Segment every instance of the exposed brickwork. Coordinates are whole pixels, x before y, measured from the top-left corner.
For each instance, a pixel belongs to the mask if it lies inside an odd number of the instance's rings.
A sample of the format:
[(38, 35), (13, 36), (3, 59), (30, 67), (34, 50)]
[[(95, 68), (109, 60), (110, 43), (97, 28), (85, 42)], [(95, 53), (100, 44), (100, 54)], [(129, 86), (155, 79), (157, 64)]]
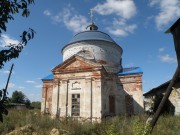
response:
[(49, 109), (45, 111), (49, 111), (45, 113), (50, 113), (51, 115), (52, 105), (52, 99), (53, 85), (53, 81), (44, 81), (43, 84), (42, 99), (44, 99), (44, 104), (43, 102), (44, 108), (43, 106), (44, 109), (47, 108)]
[[(129, 106), (131, 108), (127, 108), (127, 110), (131, 110), (135, 113), (136, 114), (143, 111), (143, 98), (142, 94), (143, 96), (142, 85), (142, 74), (135, 74), (133, 75), (127, 75), (119, 76), (120, 81), (122, 85), (123, 89), (124, 90), (126, 94), (130, 95), (133, 100), (133, 105), (132, 105)], [(133, 111), (132, 108), (132, 107), (133, 106)], [(129, 114), (129, 112), (126, 113)]]
[[(53, 71), (54, 75), (54, 80), (50, 81), (44, 81), (43, 84), (42, 107), (42, 111), (44, 111), (43, 107), (48, 108), (49, 112), (52, 116), (61, 116), (63, 117), (67, 115), (71, 117), (71, 100), (72, 94), (80, 94), (80, 117), (90, 118), (91, 116), (95, 118), (101, 118), (107, 115), (112, 115), (129, 114), (130, 110), (135, 114), (141, 112), (143, 107), (142, 92), (142, 74), (118, 76), (114, 73), (110, 74), (99, 64), (91, 61), (79, 59), (79, 57), (74, 57), (57, 66)], [(128, 95), (133, 98), (131, 100), (127, 99)], [(46, 94), (46, 88), (48, 88)]]

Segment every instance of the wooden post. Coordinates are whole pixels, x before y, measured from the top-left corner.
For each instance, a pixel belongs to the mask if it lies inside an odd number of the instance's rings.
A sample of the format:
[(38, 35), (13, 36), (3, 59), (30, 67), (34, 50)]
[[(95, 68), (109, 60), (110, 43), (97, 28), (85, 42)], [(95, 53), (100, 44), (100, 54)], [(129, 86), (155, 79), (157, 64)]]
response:
[(12, 64), (9, 74), (7, 82), (5, 88), (4, 93), (4, 97), (6, 97), (7, 90), (9, 82), (11, 75), (14, 64)]
[(170, 82), (170, 83), (166, 91), (164, 96), (163, 97), (163, 98), (160, 103), (157, 110), (156, 111), (153, 117), (151, 123), (150, 121), (150, 126), (153, 131), (153, 129), (157, 121), (164, 106), (164, 105), (168, 99), (171, 93), (173, 85), (174, 85), (174, 83), (179, 75), (178, 69), (179, 70), (178, 68), (177, 68), (175, 73), (171, 81)]

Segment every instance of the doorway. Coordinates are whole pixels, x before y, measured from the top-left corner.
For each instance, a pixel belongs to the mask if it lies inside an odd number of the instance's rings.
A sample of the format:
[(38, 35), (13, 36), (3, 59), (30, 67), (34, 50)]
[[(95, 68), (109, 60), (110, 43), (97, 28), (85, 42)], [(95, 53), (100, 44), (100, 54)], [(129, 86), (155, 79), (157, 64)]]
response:
[(115, 115), (115, 96), (114, 95), (110, 95), (109, 98), (109, 111), (110, 115)]

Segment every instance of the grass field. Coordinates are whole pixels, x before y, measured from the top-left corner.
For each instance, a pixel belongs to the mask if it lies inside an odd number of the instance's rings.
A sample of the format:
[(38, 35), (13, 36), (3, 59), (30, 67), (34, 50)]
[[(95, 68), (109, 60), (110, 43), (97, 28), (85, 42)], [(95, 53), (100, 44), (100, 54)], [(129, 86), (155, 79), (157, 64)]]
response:
[[(52, 119), (48, 116), (41, 115), (39, 110), (26, 110), (20, 111), (14, 110), (10, 110), (8, 116), (4, 116), (4, 122), (0, 124), (0, 135), (4, 135), (12, 131), (13, 130), (29, 124), (32, 125), (32, 130), (27, 134), (27, 133), (23, 135), (31, 135), (32, 133), (30, 132), (35, 132), (39, 135), (49, 135), (50, 131), (54, 128), (58, 129), (60, 133), (60, 134), (69, 135), (142, 135), (147, 117), (146, 115), (141, 115), (129, 117), (121, 116), (105, 119), (103, 119), (101, 123), (97, 123), (97, 122), (92, 123), (88, 121), (82, 122), (68, 118), (68, 120), (64, 119), (66, 118), (60, 120), (56, 119)], [(156, 126), (153, 131), (152, 135), (179, 135), (180, 133), (180, 116), (173, 116), (165, 115), (160, 117)]]

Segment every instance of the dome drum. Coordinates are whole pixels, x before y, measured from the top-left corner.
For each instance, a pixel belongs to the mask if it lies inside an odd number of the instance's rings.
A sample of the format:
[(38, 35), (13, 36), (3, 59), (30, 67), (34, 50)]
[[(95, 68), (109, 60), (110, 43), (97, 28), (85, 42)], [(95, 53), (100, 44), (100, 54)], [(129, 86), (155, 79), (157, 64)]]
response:
[(97, 40), (98, 41), (86, 41), (78, 42), (71, 44), (70, 44), (64, 48), (63, 48), (62, 52), (63, 56), (63, 61), (67, 60), (67, 59), (76, 54), (80, 56), (84, 57), (88, 59), (93, 59), (97, 62), (101, 64), (105, 67), (108, 72), (116, 72), (120, 71), (122, 67), (120, 61), (121, 61), (122, 51), (121, 47), (114, 43), (110, 42)]

